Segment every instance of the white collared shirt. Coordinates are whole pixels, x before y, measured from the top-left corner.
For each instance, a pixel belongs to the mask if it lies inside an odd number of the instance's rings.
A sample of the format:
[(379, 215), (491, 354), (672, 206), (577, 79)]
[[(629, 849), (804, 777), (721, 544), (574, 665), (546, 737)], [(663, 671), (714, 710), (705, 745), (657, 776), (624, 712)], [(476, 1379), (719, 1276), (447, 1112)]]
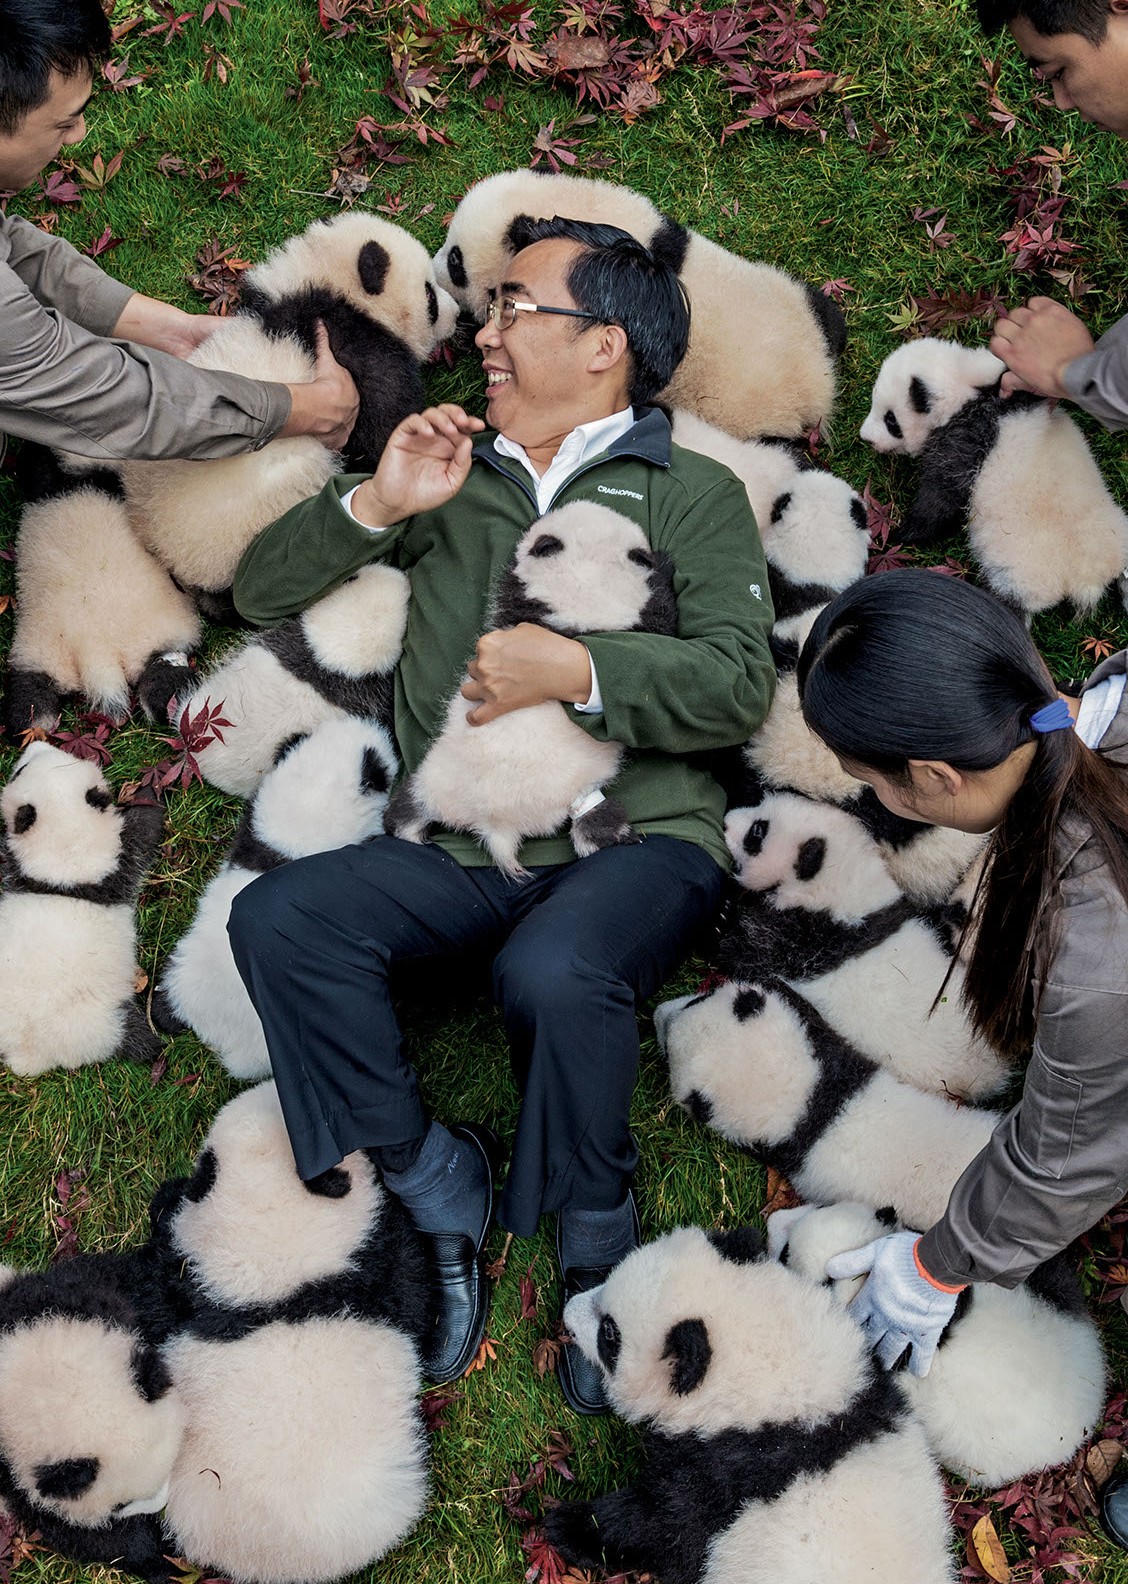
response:
[[(601, 453), (630, 430), (636, 421), (633, 407), (629, 406), (615, 414), (577, 426), (566, 436), (544, 474), (538, 474), (525, 449), (500, 433), (495, 437), (494, 448), (499, 454), (518, 461), (529, 474), (534, 484), (538, 514), (542, 515), (549, 510), (555, 497), (566, 482), (590, 460)], [(603, 704), (595, 667), (589, 652), (593, 688), (587, 703), (573, 706), (581, 713), (602, 713)], [(360, 525), (376, 535), (385, 529), (361, 523), (351, 511), (351, 502), (356, 486), (341, 497), (342, 508)]]

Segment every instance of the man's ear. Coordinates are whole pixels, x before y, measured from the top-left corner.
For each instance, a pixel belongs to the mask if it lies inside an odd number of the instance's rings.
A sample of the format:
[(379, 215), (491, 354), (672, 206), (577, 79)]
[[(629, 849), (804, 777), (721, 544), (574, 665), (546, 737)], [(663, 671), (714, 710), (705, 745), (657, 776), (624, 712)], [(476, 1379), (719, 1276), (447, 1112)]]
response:
[(626, 333), (619, 324), (607, 324), (596, 327), (598, 334), (592, 338), (595, 343), (595, 348), (589, 360), (589, 372), (600, 373), (615, 367), (626, 360), (629, 349)]

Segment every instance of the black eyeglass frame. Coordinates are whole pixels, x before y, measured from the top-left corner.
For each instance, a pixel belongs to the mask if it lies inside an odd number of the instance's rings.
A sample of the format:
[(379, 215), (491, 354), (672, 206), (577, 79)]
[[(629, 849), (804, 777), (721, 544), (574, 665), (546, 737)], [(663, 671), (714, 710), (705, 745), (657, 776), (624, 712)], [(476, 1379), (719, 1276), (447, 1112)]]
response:
[[(598, 317), (587, 311), (568, 308), (556, 307), (520, 301), (510, 298), (492, 296), (486, 304), (486, 315), (493, 323), (496, 329), (503, 331), (513, 326), (518, 312), (540, 313), (563, 316), (584, 318), (599, 323)], [(506, 308), (513, 310), (506, 322), (502, 323)]]

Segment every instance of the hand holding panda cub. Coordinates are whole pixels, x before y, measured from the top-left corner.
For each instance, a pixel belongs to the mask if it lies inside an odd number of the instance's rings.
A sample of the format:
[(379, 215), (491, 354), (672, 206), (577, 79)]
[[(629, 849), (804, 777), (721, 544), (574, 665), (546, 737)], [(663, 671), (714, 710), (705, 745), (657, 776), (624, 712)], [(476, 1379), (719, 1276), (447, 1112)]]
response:
[[(570, 819), (572, 842), (579, 857), (614, 844), (639, 840), (621, 804), (600, 791), (617, 774), (624, 751), (618, 742), (597, 740), (568, 718), (564, 705), (554, 700), (511, 711), (482, 725), (470, 725), (466, 700), (456, 691), (448, 707), (445, 725), (416, 771), (406, 778), (388, 805), (384, 826), (389, 834), (421, 843), (433, 824), (475, 832), (501, 870), (520, 876), (519, 849), (525, 837), (549, 835)], [(678, 628), (671, 561), (663, 552), (652, 550), (641, 528), (624, 516), (595, 503), (578, 501), (546, 514), (525, 533), (498, 588), (490, 626), (505, 629), (530, 621), (568, 637), (595, 631), (642, 631), (673, 636)]]

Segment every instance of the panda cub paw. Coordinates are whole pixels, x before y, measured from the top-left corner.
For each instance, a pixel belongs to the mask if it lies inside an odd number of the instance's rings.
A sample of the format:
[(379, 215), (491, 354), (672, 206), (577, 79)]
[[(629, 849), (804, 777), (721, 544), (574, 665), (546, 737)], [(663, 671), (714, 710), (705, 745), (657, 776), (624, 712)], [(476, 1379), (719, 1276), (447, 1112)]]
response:
[(560, 1503), (545, 1513), (545, 1526), (548, 1539), (570, 1565), (587, 1568), (600, 1566), (604, 1559), (595, 1507), (591, 1502), (572, 1501)]
[(639, 843), (644, 839), (632, 825), (622, 804), (616, 798), (602, 798), (594, 806), (572, 817), (570, 832), (572, 844), (578, 857), (585, 857), (606, 847)]
[(417, 800), (412, 789), (411, 777), (406, 777), (388, 801), (384, 813), (384, 830), (387, 835), (418, 844), (427, 843), (431, 823), (428, 819), (424, 810)]

